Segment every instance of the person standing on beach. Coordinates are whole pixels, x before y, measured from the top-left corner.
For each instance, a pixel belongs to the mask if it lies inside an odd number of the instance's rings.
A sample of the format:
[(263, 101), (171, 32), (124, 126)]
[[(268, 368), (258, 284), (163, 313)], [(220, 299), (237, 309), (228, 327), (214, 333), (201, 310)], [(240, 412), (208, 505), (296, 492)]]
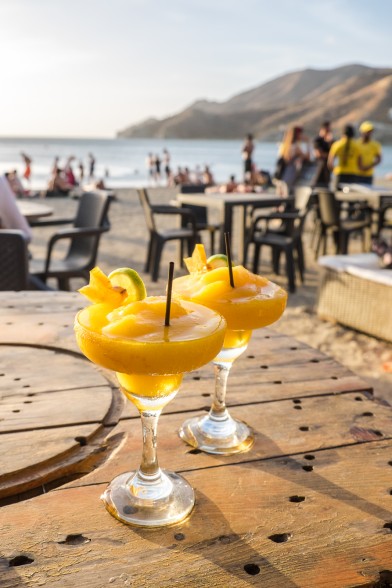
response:
[(382, 149), (380, 143), (372, 139), (374, 128), (373, 123), (366, 121), (361, 124), (359, 128), (361, 136), (358, 142), (360, 150), (358, 165), (359, 169), (358, 174), (359, 183), (371, 185), (373, 183), (374, 169), (381, 161), (382, 155)]
[[(352, 125), (346, 125), (342, 138), (332, 144), (328, 157), (328, 163), (329, 169), (333, 171), (335, 178), (336, 188), (342, 183), (357, 183), (359, 180), (359, 164), (360, 148), (358, 144), (355, 140), (355, 132)], [(335, 166), (335, 159), (339, 160)]]
[[(285, 135), (282, 143), (279, 149), (279, 160), (282, 161), (283, 167), (277, 192), (280, 196), (285, 197), (291, 195), (295, 184), (304, 162), (310, 160), (310, 150), (309, 139), (303, 133), (303, 128), (299, 126), (295, 126), (288, 129)], [(304, 141), (307, 146), (305, 151), (301, 145)]]
[(169, 185), (170, 185), (171, 178), (170, 159), (170, 155), (167, 149), (165, 147), (163, 150), (163, 162), (164, 170), (168, 186)]
[(324, 121), (320, 128), (318, 136), (318, 138), (322, 139), (328, 146), (328, 151), (331, 146), (334, 140), (330, 122), (328, 121)]
[(155, 163), (154, 157), (152, 153), (148, 153), (146, 160), (146, 165), (148, 176), (151, 183), (154, 177)]
[(81, 186), (83, 184), (84, 176), (84, 165), (82, 160), (79, 160), (78, 166), (79, 170), (79, 182)]
[(244, 164), (244, 180), (250, 180), (252, 173), (252, 157), (254, 150), (253, 134), (248, 134), (245, 139), (242, 149), (242, 157)]
[(23, 177), (29, 182), (30, 182), (31, 176), (31, 168), (32, 160), (26, 153), (22, 152), (21, 151), (21, 156), (23, 160), (25, 165), (25, 169), (23, 173)]
[(161, 160), (158, 154), (157, 154), (154, 159), (155, 168), (154, 173), (154, 177), (156, 182), (159, 183), (159, 182), (161, 178)]
[(91, 153), (88, 154), (89, 162), (89, 179), (93, 179), (94, 178), (95, 166), (96, 161), (93, 154)]

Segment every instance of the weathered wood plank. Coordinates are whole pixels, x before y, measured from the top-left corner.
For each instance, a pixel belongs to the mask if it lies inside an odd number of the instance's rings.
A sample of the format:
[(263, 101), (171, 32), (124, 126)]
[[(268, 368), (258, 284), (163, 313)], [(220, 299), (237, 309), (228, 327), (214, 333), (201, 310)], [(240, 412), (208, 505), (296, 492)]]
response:
[[(80, 442), (75, 439), (83, 440), (83, 444), (87, 444), (91, 438), (102, 426), (100, 423), (95, 424), (74, 426), (70, 427), (62, 427), (58, 428), (5, 434), (1, 436), (2, 457), (0, 463), (0, 484), (11, 475), (18, 475), (20, 471), (29, 468), (35, 468), (50, 460), (54, 461), (58, 458), (63, 458), (66, 453), (76, 448), (80, 448)], [(41, 483), (45, 483), (44, 479)]]
[(47, 349), (18, 345), (14, 346), (6, 345), (0, 345), (0, 398), (13, 397), (19, 394), (23, 395), (31, 393), (38, 393), (77, 388), (108, 385), (104, 376), (95, 369), (93, 365), (82, 357)]
[(28, 293), (24, 292), (0, 292), (0, 315), (8, 316), (15, 313), (26, 314), (36, 313), (37, 311), (50, 314), (67, 310), (72, 310), (86, 306), (86, 301), (84, 297), (76, 292), (52, 291), (28, 291)]
[[(158, 435), (158, 451), (161, 467), (172, 467), (173, 463), (178, 471), (187, 471), (261, 459), (269, 459), (283, 455), (302, 454), (314, 454), (322, 449), (392, 438), (392, 428), (391, 409), (355, 393), (336, 397), (328, 396), (301, 399), (299, 404), (287, 400), (280, 402), (235, 407), (231, 411), (232, 416), (248, 423), (255, 430), (255, 443), (247, 453), (228, 456), (215, 456), (196, 451), (179, 439), (177, 432), (183, 421), (195, 413), (163, 414), (160, 419)], [(135, 407), (133, 413), (135, 419), (123, 420), (110, 433), (109, 438), (119, 444), (119, 448), (99, 469), (84, 477), (71, 483), (71, 486), (108, 482), (120, 473), (139, 465), (142, 445), (140, 420)], [(313, 460), (309, 457), (311, 466)]]
[[(203, 470), (188, 472), (186, 476), (196, 490), (197, 504), (190, 518), (182, 524), (158, 530), (137, 530), (120, 524), (108, 514), (99, 502), (102, 485), (58, 490), (30, 501), (1, 508), (0, 519), (3, 539), (0, 564), (0, 585), (5, 588), (46, 586), (52, 588), (102, 588), (108, 586), (137, 586), (166, 588), (174, 586), (241, 588), (248, 586), (267, 586), (271, 588), (346, 588), (372, 585), (380, 579), (380, 572), (391, 569), (392, 549), (389, 469), (390, 443), (380, 442), (364, 445), (321, 451), (313, 462), (313, 472), (303, 471), (303, 465), (310, 463), (300, 458), (286, 458), (214, 468), (207, 473)], [(21, 555), (34, 561), (17, 567), (9, 567), (9, 561)]]

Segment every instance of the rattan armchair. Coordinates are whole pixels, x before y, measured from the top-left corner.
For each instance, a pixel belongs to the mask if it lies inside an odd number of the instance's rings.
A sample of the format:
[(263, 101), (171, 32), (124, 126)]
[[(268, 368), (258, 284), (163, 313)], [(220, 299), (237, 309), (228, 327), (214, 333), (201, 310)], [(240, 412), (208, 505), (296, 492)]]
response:
[(16, 230), (0, 229), (0, 291), (40, 290), (49, 290), (51, 289), (38, 278), (29, 274), (28, 249), (28, 241), (24, 232), (20, 230)]

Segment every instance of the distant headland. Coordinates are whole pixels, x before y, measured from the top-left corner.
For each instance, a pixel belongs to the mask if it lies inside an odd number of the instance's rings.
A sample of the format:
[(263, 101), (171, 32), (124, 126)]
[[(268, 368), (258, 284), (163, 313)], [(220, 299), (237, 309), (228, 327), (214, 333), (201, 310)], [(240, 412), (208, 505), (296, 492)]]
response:
[(132, 125), (117, 133), (118, 137), (131, 138), (216, 139), (239, 139), (251, 131), (257, 139), (267, 141), (280, 139), (284, 128), (294, 123), (303, 125), (308, 133), (316, 133), (322, 120), (330, 120), (337, 131), (347, 123), (356, 124), (368, 119), (374, 123), (377, 133), (377, 139), (385, 143), (392, 143), (392, 68), (379, 68), (356, 64), (351, 64), (327, 70), (306, 69), (285, 74), (250, 90), (238, 94), (226, 101), (222, 102), (199, 100), (184, 110), (168, 118), (160, 119), (150, 118), (140, 123)]

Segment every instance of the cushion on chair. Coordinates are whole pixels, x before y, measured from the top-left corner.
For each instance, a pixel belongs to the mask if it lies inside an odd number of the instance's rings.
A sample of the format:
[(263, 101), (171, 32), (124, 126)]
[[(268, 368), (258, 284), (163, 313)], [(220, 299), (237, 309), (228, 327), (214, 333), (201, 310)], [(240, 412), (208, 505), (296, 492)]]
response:
[(392, 286), (392, 270), (384, 269), (380, 266), (379, 257), (373, 253), (366, 253), (362, 254), (325, 256), (319, 258), (318, 263), (321, 266), (326, 267), (339, 273), (343, 272), (375, 282), (386, 285)]

